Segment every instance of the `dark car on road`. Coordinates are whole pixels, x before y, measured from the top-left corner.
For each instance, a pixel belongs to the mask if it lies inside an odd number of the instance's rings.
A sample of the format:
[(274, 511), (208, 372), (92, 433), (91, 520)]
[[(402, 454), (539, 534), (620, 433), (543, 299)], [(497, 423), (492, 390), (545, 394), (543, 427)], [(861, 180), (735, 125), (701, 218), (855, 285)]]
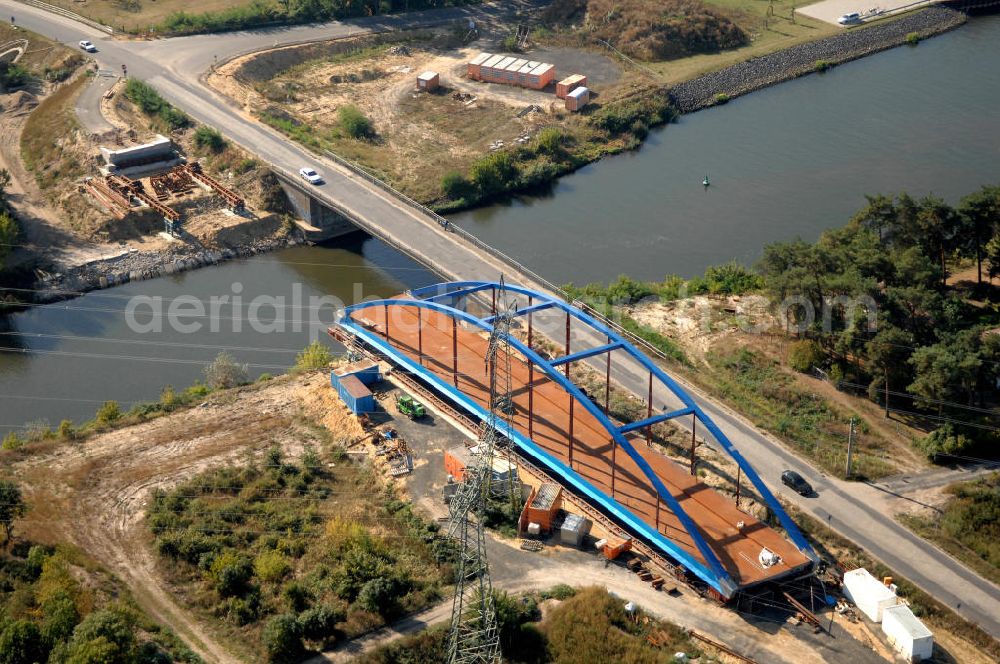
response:
[(781, 475), (781, 482), (803, 496), (810, 496), (813, 492), (813, 488), (801, 475), (794, 471), (790, 470), (786, 470)]

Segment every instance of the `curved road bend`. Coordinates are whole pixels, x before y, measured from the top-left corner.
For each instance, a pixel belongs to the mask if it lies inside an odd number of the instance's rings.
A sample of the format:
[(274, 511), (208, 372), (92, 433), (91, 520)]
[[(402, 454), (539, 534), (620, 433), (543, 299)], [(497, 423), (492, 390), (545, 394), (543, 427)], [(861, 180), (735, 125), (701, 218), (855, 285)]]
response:
[[(428, 25), (465, 16), (499, 15), (503, 10), (497, 6), (429, 11), (401, 17), (380, 17), (327, 24), (176, 38), (149, 42), (116, 41), (87, 26), (8, 0), (0, 0), (3, 13), (17, 16), (19, 25), (71, 45), (82, 39), (91, 39), (99, 49), (95, 57), (102, 68), (120, 70), (122, 62), (128, 65), (130, 75), (146, 79), (166, 97), (196, 119), (221, 129), (231, 140), (290, 173), (309, 163), (326, 175), (327, 183), (313, 190), (314, 196), (355, 213), (360, 224), (442, 275), (454, 279), (496, 279), (506, 268), (498, 260), (486, 257), (370, 183), (292, 143), (275, 132), (243, 116), (241, 111), (202, 84), (199, 77), (215, 62), (271, 46), (396, 28)], [(812, 481), (819, 494), (817, 498), (803, 498), (779, 488), (779, 494), (872, 553), (890, 567), (994, 636), (1000, 639), (1000, 589), (897, 523), (884, 507), (884, 495), (870, 485), (843, 482), (823, 475), (737, 414), (685, 385), (770, 486), (777, 486), (781, 470), (793, 468)], [(614, 379), (640, 396), (646, 393), (648, 377), (619, 366)], [(670, 395), (658, 392), (653, 399), (659, 408), (677, 403)], [(575, 344), (604, 342), (578, 334)]]

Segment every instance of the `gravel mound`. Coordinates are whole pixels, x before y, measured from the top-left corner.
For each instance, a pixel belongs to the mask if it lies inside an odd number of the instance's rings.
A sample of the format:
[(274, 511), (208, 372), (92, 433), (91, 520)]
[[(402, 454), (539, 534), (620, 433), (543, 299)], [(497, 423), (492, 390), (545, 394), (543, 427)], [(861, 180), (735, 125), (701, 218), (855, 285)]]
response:
[(673, 104), (683, 113), (688, 113), (717, 103), (717, 95), (724, 95), (730, 98), (816, 71), (818, 60), (835, 64), (845, 62), (904, 44), (909, 33), (916, 33), (923, 38), (954, 29), (966, 21), (965, 13), (941, 6), (935, 6), (891, 22), (870, 27), (852, 29), (832, 37), (796, 46), (746, 61), (676, 86), (668, 91)]

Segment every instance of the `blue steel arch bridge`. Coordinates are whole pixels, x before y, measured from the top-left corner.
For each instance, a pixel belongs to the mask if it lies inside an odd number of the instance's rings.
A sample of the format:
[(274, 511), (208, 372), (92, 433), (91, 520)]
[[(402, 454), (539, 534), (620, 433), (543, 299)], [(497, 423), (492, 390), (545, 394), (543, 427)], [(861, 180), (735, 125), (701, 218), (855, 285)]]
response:
[[(726, 599), (760, 585), (810, 574), (819, 559), (799, 529), (737, 447), (673, 378), (609, 325), (561, 299), (535, 290), (505, 283), (506, 298), (514, 298), (519, 329), (509, 339), (515, 361), (512, 370), (512, 416), (500, 432), (524, 456), (631, 535), (678, 565)], [(445, 282), (409, 291), (397, 297), (363, 302), (346, 308), (337, 325), (339, 335), (408, 373), (459, 409), (486, 423), (491, 407), (486, 359), (488, 340), (496, 314), (498, 281)], [(780, 524), (787, 538), (738, 507), (735, 501), (701, 482), (694, 471), (694, 431), (706, 433), (737, 466), (736, 486), (748, 482)], [(612, 362), (628, 365), (632, 375), (645, 374), (649, 383), (644, 416), (626, 421), (611, 409)], [(654, 425), (680, 419), (691, 428), (691, 468), (666, 456), (651, 440)], [(588, 394), (570, 368), (582, 364), (591, 375), (603, 375), (603, 395)], [(565, 329), (564, 344), (552, 343), (561, 333)]]

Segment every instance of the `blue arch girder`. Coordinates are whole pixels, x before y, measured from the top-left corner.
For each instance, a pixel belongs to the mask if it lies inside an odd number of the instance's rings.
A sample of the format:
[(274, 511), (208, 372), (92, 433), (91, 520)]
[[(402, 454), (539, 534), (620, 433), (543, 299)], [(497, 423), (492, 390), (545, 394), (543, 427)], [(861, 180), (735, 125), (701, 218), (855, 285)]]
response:
[[(514, 284), (504, 284), (503, 288), (532, 298), (535, 305), (542, 304), (558, 308), (608, 338), (611, 343), (616, 343), (635, 360), (652, 373), (661, 384), (667, 387), (712, 435), (719, 444), (739, 466), (773, 512), (777, 515), (782, 526), (798, 549), (811, 560), (818, 562), (819, 558), (794, 522), (787, 514), (753, 468), (740, 453), (732, 442), (704, 412), (682, 387), (647, 356), (615, 331), (599, 320), (559, 298)], [(481, 281), (465, 281), (440, 283), (410, 291), (411, 296), (419, 298), (425, 293), (436, 291), (440, 294), (448, 293), (453, 289), (476, 288), (477, 292), (491, 288), (498, 289), (502, 286), (499, 282)], [(492, 320), (492, 316), (484, 320)]]
[[(556, 307), (610, 339), (606, 352), (621, 348), (647, 369), (684, 404), (684, 408), (620, 427), (615, 424), (565, 376), (555, 369), (560, 360), (548, 361), (517, 339), (510, 338), (511, 345), (558, 384), (603, 425), (616, 444), (626, 451), (652, 485), (658, 496), (671, 510), (691, 537), (706, 563), (702, 563), (577, 474), (574, 470), (511, 427), (503, 425), (503, 433), (560, 474), (585, 495), (603, 505), (618, 518), (663, 548), (700, 578), (725, 596), (731, 597), (737, 586), (695, 524), (644, 459), (624, 436), (626, 432), (674, 417), (693, 414), (735, 461), (779, 519), (797, 548), (814, 562), (818, 558), (795, 524), (732, 443), (679, 385), (634, 346), (601, 322), (563, 301), (545, 294), (507, 283), (504, 289), (533, 298), (533, 305), (518, 310), (516, 314)], [(470, 281), (439, 284), (410, 291), (411, 299), (392, 299), (363, 302), (346, 308), (339, 325), (364, 338), (366, 342), (432, 383), (439, 389), (481, 417), (489, 418), (486, 409), (432, 372), (421, 366), (368, 329), (354, 322), (350, 316), (354, 312), (373, 307), (398, 306), (421, 308), (437, 311), (490, 332), (494, 317), (478, 318), (469, 313), (438, 301), (500, 288), (497, 282)]]

